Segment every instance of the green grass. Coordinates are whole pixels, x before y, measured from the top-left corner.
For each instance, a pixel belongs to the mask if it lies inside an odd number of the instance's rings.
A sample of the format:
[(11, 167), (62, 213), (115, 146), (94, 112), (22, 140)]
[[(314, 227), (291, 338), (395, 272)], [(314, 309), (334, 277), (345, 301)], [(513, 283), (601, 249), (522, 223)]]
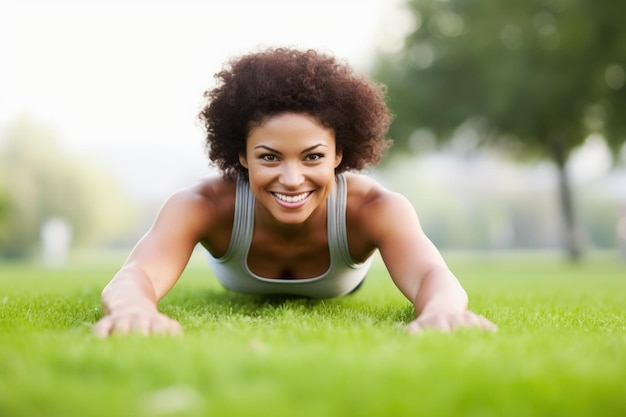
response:
[(0, 417), (44, 416), (220, 416), (344, 416), (626, 416), (626, 265), (609, 256), (595, 257), (580, 265), (570, 265), (550, 256), (525, 255), (490, 257), (448, 255), (449, 263), (468, 291), (473, 309), (498, 323), (500, 330), (494, 334), (468, 330), (447, 334), (431, 332), (420, 335), (405, 335), (402, 326), (412, 318), (412, 309), (390, 281), (381, 264), (376, 264), (363, 288), (355, 295), (336, 300), (318, 301), (250, 298), (224, 291), (201, 262), (193, 262), (172, 292), (161, 303), (161, 310), (182, 322), (185, 332), (184, 338), (130, 336), (100, 340), (91, 335), (91, 325), (100, 317), (99, 292), (120, 264), (119, 260), (104, 263), (74, 262), (64, 270), (48, 270), (32, 265), (0, 264)]

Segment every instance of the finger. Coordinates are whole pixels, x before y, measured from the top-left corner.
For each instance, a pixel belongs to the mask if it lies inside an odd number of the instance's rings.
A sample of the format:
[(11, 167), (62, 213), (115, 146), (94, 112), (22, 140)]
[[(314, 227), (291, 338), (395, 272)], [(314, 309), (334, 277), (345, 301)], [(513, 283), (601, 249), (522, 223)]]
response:
[(169, 330), (170, 328), (170, 333), (176, 336), (182, 336), (183, 332), (182, 327), (178, 321), (171, 319), (169, 319), (170, 325)]
[(468, 311), (463, 315), (459, 318), (459, 327), (476, 328), (483, 330), (493, 331), (497, 330), (497, 326), (483, 316), (473, 313)]
[(131, 331), (143, 335), (149, 335), (151, 332), (151, 322), (150, 318), (142, 316), (135, 316), (131, 323)]
[(168, 324), (166, 319), (159, 317), (155, 318), (151, 321), (150, 329), (151, 333), (156, 334), (163, 334), (168, 332)]
[(409, 334), (416, 334), (424, 332), (422, 327), (418, 322), (414, 320), (407, 325), (406, 329)]
[(495, 331), (498, 328), (490, 321), (483, 316), (470, 312), (468, 312), (462, 316), (462, 322), (463, 326), (468, 327), (474, 327), (483, 330)]
[(459, 327), (480, 327), (481, 325), (480, 317), (477, 315), (470, 312), (466, 312), (466, 313), (459, 317)]
[(445, 332), (449, 332), (453, 330), (456, 326), (456, 322), (455, 315), (447, 316), (439, 316), (438, 314), (430, 327), (437, 330)]
[(180, 325), (177, 321), (164, 316), (162, 316), (152, 320), (150, 331), (154, 334), (161, 334), (182, 335), (182, 329)]
[(409, 326), (414, 326), (409, 330), (413, 333), (422, 332), (428, 330), (435, 330), (443, 332), (449, 332), (454, 328), (452, 321), (454, 317), (450, 317), (439, 315), (430, 315), (428, 316), (420, 317), (415, 320), (411, 322)]
[(132, 327), (132, 319), (130, 318), (122, 318), (120, 319), (116, 319), (112, 326), (110, 334), (126, 335), (131, 332), (130, 331)]
[(479, 316), (479, 324), (480, 328), (485, 330), (492, 331), (496, 331), (498, 330), (498, 326), (486, 318), (482, 316)]
[(105, 317), (100, 320), (93, 326), (92, 331), (96, 337), (105, 338), (109, 336), (111, 332), (112, 323), (109, 317)]

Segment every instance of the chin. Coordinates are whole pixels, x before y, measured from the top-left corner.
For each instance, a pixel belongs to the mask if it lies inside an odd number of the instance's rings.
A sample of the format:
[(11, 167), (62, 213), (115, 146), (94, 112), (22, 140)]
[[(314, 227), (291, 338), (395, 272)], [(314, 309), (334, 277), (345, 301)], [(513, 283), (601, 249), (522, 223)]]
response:
[(275, 220), (280, 223), (286, 225), (297, 225), (305, 223), (309, 218), (310, 214), (306, 215), (302, 214), (293, 214), (287, 215), (283, 214), (279, 214), (274, 216)]

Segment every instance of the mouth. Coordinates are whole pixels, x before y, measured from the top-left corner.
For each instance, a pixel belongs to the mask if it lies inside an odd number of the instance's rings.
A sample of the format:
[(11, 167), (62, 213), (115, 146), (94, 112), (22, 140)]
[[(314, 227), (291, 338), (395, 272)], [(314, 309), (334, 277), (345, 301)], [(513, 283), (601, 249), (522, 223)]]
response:
[(275, 198), (281, 202), (288, 204), (295, 204), (300, 203), (307, 199), (312, 193), (312, 191), (307, 191), (307, 192), (291, 195), (281, 194), (283, 193), (272, 192), (272, 194)]

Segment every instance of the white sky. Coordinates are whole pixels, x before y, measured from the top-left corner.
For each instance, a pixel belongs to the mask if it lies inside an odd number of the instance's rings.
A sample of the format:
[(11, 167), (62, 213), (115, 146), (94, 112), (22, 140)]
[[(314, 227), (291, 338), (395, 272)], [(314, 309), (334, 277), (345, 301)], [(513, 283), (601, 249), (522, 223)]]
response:
[(383, 38), (393, 42), (395, 25), (385, 24), (396, 8), (394, 0), (319, 0), (313, 1), (247, 0), (156, 0), (60, 1), (0, 0), (0, 127), (25, 114), (56, 127), (65, 144), (74, 152), (96, 155), (123, 176), (136, 193), (143, 188), (147, 194), (166, 193), (206, 172), (207, 162), (201, 143), (201, 132), (195, 119), (203, 92), (213, 84), (213, 75), (229, 57), (253, 50), (259, 46), (280, 45), (321, 49), (348, 60), (357, 70), (366, 71), (376, 49)]

